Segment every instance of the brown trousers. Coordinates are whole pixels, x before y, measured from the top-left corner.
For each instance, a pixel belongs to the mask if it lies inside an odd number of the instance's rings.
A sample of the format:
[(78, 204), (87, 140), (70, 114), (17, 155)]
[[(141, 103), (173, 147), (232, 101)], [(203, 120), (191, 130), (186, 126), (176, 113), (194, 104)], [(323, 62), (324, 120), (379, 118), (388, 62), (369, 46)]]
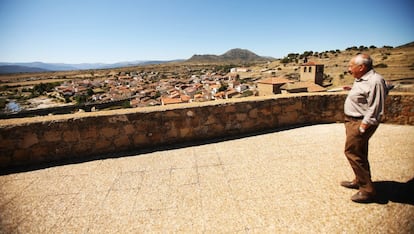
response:
[(370, 165), (368, 159), (368, 145), (370, 137), (373, 135), (378, 127), (378, 125), (371, 125), (364, 133), (360, 133), (359, 128), (361, 120), (352, 119), (350, 118), (345, 118), (346, 139), (344, 152), (354, 172), (355, 176), (355, 182), (359, 185), (359, 189), (361, 192), (370, 194), (375, 195), (375, 190), (371, 178)]

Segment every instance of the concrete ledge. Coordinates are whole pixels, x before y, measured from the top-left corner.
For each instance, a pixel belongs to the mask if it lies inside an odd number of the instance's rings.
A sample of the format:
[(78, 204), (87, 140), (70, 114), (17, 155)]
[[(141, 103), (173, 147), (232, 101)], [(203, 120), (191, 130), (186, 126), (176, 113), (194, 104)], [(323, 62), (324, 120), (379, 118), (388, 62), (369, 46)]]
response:
[[(343, 104), (347, 93), (320, 93), (316, 94), (278, 95), (266, 97), (255, 97), (214, 102), (196, 103), (146, 108), (140, 108), (68, 115), (37, 117), (21, 119), (0, 120), (0, 168), (31, 165), (81, 157), (92, 157), (115, 152), (133, 150), (191, 141), (212, 139), (297, 125), (339, 122), (343, 122)], [(414, 94), (400, 93), (394, 93), (387, 98), (385, 122), (396, 124), (405, 124), (414, 125)]]

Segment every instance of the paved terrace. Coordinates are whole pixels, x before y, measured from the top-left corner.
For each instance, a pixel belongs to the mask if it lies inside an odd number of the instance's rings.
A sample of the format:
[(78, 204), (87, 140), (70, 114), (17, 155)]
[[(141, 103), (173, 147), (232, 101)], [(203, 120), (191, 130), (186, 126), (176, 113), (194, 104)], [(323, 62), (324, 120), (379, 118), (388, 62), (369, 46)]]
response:
[(301, 127), (200, 144), (121, 155), (99, 160), (59, 165), (53, 165), (24, 172), (7, 172), (0, 176), (0, 233), (414, 233), (414, 126), (381, 125), (371, 140), (370, 157), (373, 176), (377, 189), (381, 196), (377, 203), (367, 204), (357, 204), (349, 201), (355, 191), (338, 186), (341, 180), (352, 179), (352, 172), (343, 154), (344, 134), (344, 124), (328, 124)]

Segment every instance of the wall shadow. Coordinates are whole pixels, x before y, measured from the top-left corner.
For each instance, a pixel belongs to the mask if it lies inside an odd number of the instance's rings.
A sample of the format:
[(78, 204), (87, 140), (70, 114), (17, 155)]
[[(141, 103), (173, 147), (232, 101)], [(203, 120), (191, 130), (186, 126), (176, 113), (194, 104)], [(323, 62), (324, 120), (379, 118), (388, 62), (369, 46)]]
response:
[(375, 202), (381, 204), (387, 204), (389, 201), (399, 203), (414, 205), (414, 176), (412, 179), (406, 182), (386, 181), (377, 181), (373, 182), (375, 187), (377, 191), (377, 198)]
[(189, 140), (173, 143), (168, 143), (161, 145), (157, 145), (134, 149), (124, 150), (104, 154), (92, 155), (83, 158), (82, 155), (72, 155), (69, 151), (67, 158), (55, 161), (45, 162), (29, 165), (17, 166), (13, 166), (6, 168), (0, 168), (0, 176), (9, 174), (26, 172), (44, 169), (52, 167), (83, 163), (92, 161), (109, 159), (112, 158), (117, 158), (135, 156), (139, 157), (141, 155), (155, 152), (172, 150), (182, 148), (198, 146), (239, 139), (261, 135), (284, 131), (315, 125), (329, 124), (331, 123), (310, 123), (306, 124), (299, 124), (288, 126), (268, 129), (251, 132), (235, 134), (231, 134), (221, 137), (207, 139)]

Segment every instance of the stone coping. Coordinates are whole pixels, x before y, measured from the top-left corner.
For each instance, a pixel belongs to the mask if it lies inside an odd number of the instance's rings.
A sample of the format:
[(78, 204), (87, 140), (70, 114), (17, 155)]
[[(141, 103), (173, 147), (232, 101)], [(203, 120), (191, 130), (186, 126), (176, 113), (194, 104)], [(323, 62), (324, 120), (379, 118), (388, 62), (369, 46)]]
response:
[[(165, 111), (169, 110), (211, 106), (222, 105), (234, 103), (251, 102), (263, 101), (268, 100), (294, 97), (317, 96), (333, 95), (334, 96), (340, 95), (341, 96), (346, 94), (348, 92), (337, 92), (333, 93), (327, 92), (320, 92), (318, 93), (279, 94), (270, 96), (259, 96), (240, 98), (227, 99), (203, 102), (196, 102), (181, 104), (174, 104), (162, 106), (142, 107), (111, 110), (92, 112), (83, 112), (71, 114), (54, 115), (44, 116), (40, 116), (23, 118), (5, 119), (0, 119), (0, 126), (27, 124), (36, 122), (55, 121), (71, 119), (78, 119), (92, 117), (104, 116), (121, 115), (137, 113), (145, 113), (159, 111)], [(406, 93), (401, 93), (401, 95), (406, 95)], [(414, 95), (414, 93), (410, 95)]]

